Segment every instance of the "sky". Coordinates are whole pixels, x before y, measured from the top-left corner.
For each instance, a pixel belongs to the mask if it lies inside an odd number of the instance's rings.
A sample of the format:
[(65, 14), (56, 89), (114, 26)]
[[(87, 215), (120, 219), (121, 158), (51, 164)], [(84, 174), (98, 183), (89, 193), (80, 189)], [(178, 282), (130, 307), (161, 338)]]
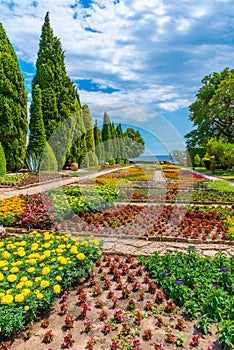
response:
[(0, 0), (0, 20), (17, 54), (30, 100), (31, 81), (34, 74), (41, 30), (46, 12), (50, 12), (50, 21), (55, 35), (60, 38), (65, 55), (65, 61), (67, 72), (78, 88), (81, 103), (89, 105), (92, 117), (101, 123), (105, 111), (113, 122), (136, 128), (142, 132), (146, 142), (146, 154), (164, 154), (173, 149), (183, 149), (185, 145), (184, 135), (191, 130), (193, 126), (189, 119), (189, 106), (195, 99), (203, 77), (222, 70), (227, 67), (231, 68), (234, 61), (234, 2), (230, 0), (199, 0), (195, 1), (185, 0), (65, 0)]

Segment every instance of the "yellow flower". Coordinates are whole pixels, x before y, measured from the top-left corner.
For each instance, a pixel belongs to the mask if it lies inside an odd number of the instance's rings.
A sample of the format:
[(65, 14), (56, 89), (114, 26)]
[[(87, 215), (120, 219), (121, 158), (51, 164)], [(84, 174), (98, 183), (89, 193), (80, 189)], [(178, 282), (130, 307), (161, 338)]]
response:
[(8, 267), (6, 265), (3, 269), (3, 271), (7, 271), (8, 269)]
[(2, 255), (4, 259), (7, 259), (11, 257), (11, 255), (8, 251), (4, 251)]
[(6, 305), (11, 303), (14, 299), (12, 295), (6, 295), (2, 297), (1, 300), (1, 304)]
[(3, 247), (4, 245), (4, 243), (2, 242), (0, 242), (0, 247)]
[(43, 294), (39, 292), (39, 293), (36, 294), (36, 296), (38, 299), (42, 299), (43, 298)]
[(29, 280), (25, 282), (25, 286), (27, 287), (31, 287), (33, 284), (33, 282)]
[(28, 273), (31, 273), (35, 271), (35, 268), (33, 267), (29, 267), (27, 270)]
[(15, 248), (17, 247), (13, 244), (12, 243), (8, 243), (7, 246), (7, 250), (10, 250)]
[(10, 270), (11, 273), (17, 273), (19, 270), (19, 268), (17, 267), (12, 267)]
[(40, 284), (40, 287), (44, 289), (48, 287), (50, 284), (51, 283), (47, 280), (42, 280)]
[(7, 291), (6, 289), (6, 294), (8, 295), (12, 294), (12, 289), (8, 289)]
[(78, 253), (77, 248), (77, 246), (75, 245), (73, 245), (70, 250), (71, 253), (76, 254)]
[(26, 253), (24, 252), (26, 251), (21, 250), (20, 249), (17, 253), (19, 257), (24, 257)]
[(0, 268), (6, 266), (8, 263), (6, 260), (0, 260)]
[(17, 276), (15, 274), (11, 274), (7, 276), (7, 280), (10, 282), (15, 282), (17, 280)]
[(21, 294), (17, 294), (15, 297), (15, 302), (21, 303), (20, 302), (24, 301), (25, 298), (23, 294), (19, 293)]
[(30, 308), (27, 304), (24, 308), (25, 311), (28, 311)]
[(44, 248), (46, 249), (50, 248), (51, 244), (48, 242), (44, 244)]
[(54, 285), (53, 288), (54, 293), (59, 294), (61, 290), (60, 285), (56, 284), (58, 285)]
[(21, 261), (16, 261), (15, 264), (15, 266), (19, 266), (23, 264), (23, 262)]
[(81, 261), (85, 259), (85, 255), (82, 253), (78, 253), (77, 255), (77, 259)]
[(5, 294), (6, 293), (0, 292), (0, 298), (2, 298)]
[(0, 280), (1, 282), (4, 278), (4, 276), (1, 272), (0, 274)]
[(59, 271), (62, 271), (63, 269), (62, 265), (61, 267), (58, 268)]
[(37, 250), (39, 246), (38, 243), (33, 243), (31, 246), (31, 251), (36, 251)]
[(24, 282), (28, 280), (28, 277), (26, 276), (22, 276), (20, 280), (20, 281)]
[(55, 262), (56, 260), (56, 258), (52, 258), (51, 261), (51, 262)]
[(40, 276), (39, 276), (35, 278), (35, 282), (37, 283), (37, 282), (41, 281), (42, 277)]
[(63, 280), (62, 279), (62, 277), (60, 276), (56, 276), (56, 280), (59, 281)]
[(24, 286), (24, 282), (20, 281), (22, 282), (20, 282), (16, 285), (16, 289), (22, 289)]
[(67, 263), (67, 259), (65, 257), (61, 256), (60, 256), (56, 259), (61, 263), (59, 264), (66, 265)]
[[(27, 244), (25, 240), (24, 240), (20, 242), (20, 246), (25, 246)], [(23, 229), (22, 232), (24, 232)], [(25, 230), (25, 232), (26, 232), (26, 231)]]
[(42, 275), (48, 275), (50, 272), (50, 268), (48, 267), (44, 267), (42, 270)]
[(24, 289), (20, 292), (26, 297), (27, 296), (31, 293), (30, 289), (24, 288), (26, 289)]

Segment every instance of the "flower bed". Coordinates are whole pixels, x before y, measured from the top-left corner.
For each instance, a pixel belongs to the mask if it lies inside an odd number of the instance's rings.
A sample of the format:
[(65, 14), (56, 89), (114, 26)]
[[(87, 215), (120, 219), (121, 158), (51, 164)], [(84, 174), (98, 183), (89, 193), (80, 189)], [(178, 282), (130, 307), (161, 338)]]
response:
[(141, 257), (140, 261), (145, 263), (147, 269), (157, 285), (164, 290), (167, 296), (175, 301), (177, 305), (183, 307), (185, 311), (185, 315), (192, 319), (197, 319), (197, 327), (207, 335), (210, 330), (211, 324), (215, 322), (219, 329), (217, 333), (219, 339), (222, 343), (223, 349), (233, 349), (234, 343), (234, 326), (233, 311), (234, 307), (233, 288), (233, 271), (232, 260), (223, 253), (217, 254), (214, 258), (202, 257), (198, 255), (192, 248), (187, 254), (176, 252), (170, 253), (160, 256), (157, 252), (146, 260)]
[[(56, 304), (54, 313), (49, 315), (30, 328), (26, 328), (21, 337), (12, 344), (11, 350), (17, 350), (39, 348), (43, 350), (66, 348), (78, 349), (139, 350), (171, 350), (177, 348), (207, 350), (222, 350), (221, 344), (217, 340), (220, 334), (216, 335), (217, 329), (215, 325), (211, 324), (210, 330), (213, 334), (205, 334), (196, 328), (196, 320), (188, 320), (185, 316), (182, 309), (150, 277), (143, 264), (129, 255), (122, 257), (116, 254), (112, 256), (104, 254), (102, 258), (96, 261), (96, 266), (90, 274), (88, 279), (78, 285), (75, 289), (67, 290), (61, 295), (60, 302)], [(198, 257), (194, 257), (193, 264)], [(229, 302), (225, 295), (224, 300)]]
[(10, 337), (25, 326), (27, 322), (31, 322), (39, 312), (45, 309), (49, 309), (52, 304), (63, 289), (69, 287), (74, 283), (76, 279), (87, 275), (92, 266), (94, 261), (99, 257), (99, 242), (93, 239), (82, 239), (78, 237), (75, 241), (67, 236), (57, 234), (55, 235), (48, 232), (40, 233), (35, 231), (22, 237), (16, 238), (9, 237), (0, 242), (0, 329), (1, 336)]

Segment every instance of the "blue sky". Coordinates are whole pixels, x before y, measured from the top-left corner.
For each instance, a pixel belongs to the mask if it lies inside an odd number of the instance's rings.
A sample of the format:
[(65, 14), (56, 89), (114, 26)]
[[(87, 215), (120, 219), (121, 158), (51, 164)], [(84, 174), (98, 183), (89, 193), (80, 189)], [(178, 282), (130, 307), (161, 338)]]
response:
[(0, 19), (17, 54), (30, 98), (30, 84), (34, 73), (40, 35), (45, 13), (49, 10), (51, 25), (55, 34), (60, 38), (65, 54), (67, 73), (77, 85), (82, 103), (90, 105), (92, 117), (101, 121), (105, 110), (109, 115), (111, 120), (140, 128), (148, 135), (146, 142), (149, 152), (161, 154), (168, 150), (184, 147), (184, 134), (191, 130), (192, 125), (188, 118), (188, 107), (194, 100), (201, 83), (201, 79), (206, 75), (223, 70), (226, 67), (233, 68), (234, 56), (234, 32), (234, 4), (232, 0), (197, 1), (183, 0), (95, 0), (19, 0), (1, 0), (0, 5)]

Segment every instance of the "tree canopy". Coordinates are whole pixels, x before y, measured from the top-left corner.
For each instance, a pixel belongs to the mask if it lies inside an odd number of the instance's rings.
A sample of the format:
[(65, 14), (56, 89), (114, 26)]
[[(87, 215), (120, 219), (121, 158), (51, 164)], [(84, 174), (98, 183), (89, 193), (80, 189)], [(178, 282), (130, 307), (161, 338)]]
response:
[(198, 99), (189, 106), (190, 112), (189, 118), (193, 122), (195, 129), (186, 135), (187, 140), (187, 144), (189, 148), (197, 146), (204, 146), (212, 136), (218, 138), (225, 138), (230, 143), (234, 143), (234, 69), (225, 68), (221, 73), (214, 73), (204, 77), (202, 81), (203, 86), (199, 90), (196, 96)]

